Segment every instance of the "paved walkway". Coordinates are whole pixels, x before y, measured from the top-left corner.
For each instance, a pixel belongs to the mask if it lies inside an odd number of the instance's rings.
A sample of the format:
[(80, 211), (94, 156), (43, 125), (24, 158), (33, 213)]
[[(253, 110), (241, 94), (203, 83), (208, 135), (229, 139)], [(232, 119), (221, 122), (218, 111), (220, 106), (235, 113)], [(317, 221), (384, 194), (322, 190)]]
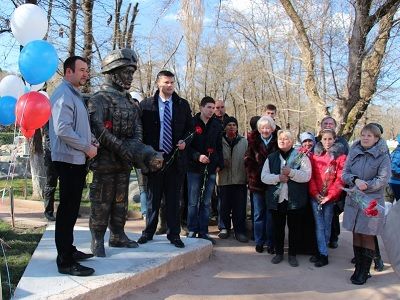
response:
[[(400, 279), (393, 271), (388, 263), (383, 243), (380, 243), (385, 264), (385, 271), (378, 273), (371, 269), (372, 276), (364, 286), (351, 285), (349, 278), (354, 268), (349, 262), (352, 256), (351, 232), (342, 231), (339, 248), (330, 251), (329, 259), (331, 264), (322, 268), (315, 268), (308, 260), (308, 256), (299, 255), (300, 267), (294, 268), (289, 266), (286, 259), (276, 266), (270, 263), (272, 256), (266, 253), (259, 254), (254, 251), (254, 241), (247, 244), (241, 244), (231, 238), (227, 240), (218, 240), (210, 259), (177, 272), (173, 272), (163, 278), (119, 298), (122, 299), (255, 299), (347, 299), (400, 299)], [(38, 225), (46, 223), (42, 216), (42, 206), (40, 202), (24, 201), (16, 201), (16, 222), (27, 222)], [(142, 220), (129, 220), (126, 227), (128, 231), (139, 233), (144, 225)], [(8, 210), (6, 203), (0, 205), (0, 218), (7, 218)], [(82, 218), (77, 221), (79, 226), (87, 226), (88, 222), (87, 218)], [(216, 227), (211, 227), (211, 234), (215, 235), (217, 231)]]

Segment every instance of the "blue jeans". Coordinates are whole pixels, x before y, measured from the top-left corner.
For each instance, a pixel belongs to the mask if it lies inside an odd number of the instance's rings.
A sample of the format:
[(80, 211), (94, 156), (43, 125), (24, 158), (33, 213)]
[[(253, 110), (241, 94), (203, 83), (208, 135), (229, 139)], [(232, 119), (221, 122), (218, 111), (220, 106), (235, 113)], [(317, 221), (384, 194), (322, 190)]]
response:
[(141, 211), (142, 215), (146, 215), (147, 209), (147, 192), (143, 191), (144, 192), (140, 192), (140, 199)]
[(213, 192), (216, 180), (216, 174), (208, 174), (203, 195), (203, 199), (200, 200), (201, 189), (203, 185), (203, 174), (191, 172), (187, 172), (188, 192), (188, 214), (187, 225), (188, 231), (197, 233), (202, 234), (208, 234), (208, 227), (210, 212), (211, 201), (211, 197)]
[(331, 226), (334, 210), (333, 211), (334, 206), (334, 202), (329, 202), (323, 205), (322, 206), (322, 210), (318, 210), (318, 204), (316, 200), (312, 198), (311, 202), (315, 221), (316, 231), (316, 235), (319, 253), (326, 256), (328, 255), (328, 249), (327, 245), (330, 240), (331, 230)]
[(263, 245), (265, 244), (269, 247), (273, 247), (273, 231), (272, 218), (271, 211), (266, 208), (266, 200), (264, 192), (253, 192), (253, 201), (254, 211), (253, 222), (254, 236), (256, 245)]

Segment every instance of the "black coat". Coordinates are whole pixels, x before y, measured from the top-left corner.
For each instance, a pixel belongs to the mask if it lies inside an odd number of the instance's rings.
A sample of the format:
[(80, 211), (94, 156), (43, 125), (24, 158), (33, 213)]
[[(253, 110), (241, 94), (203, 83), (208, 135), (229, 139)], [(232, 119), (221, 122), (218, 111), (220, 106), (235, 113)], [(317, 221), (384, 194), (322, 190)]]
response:
[[(152, 146), (155, 150), (160, 151), (160, 144), (159, 146), (161, 124), (159, 114), (158, 100), (159, 96), (159, 92), (158, 89), (154, 96), (147, 98), (140, 102), (140, 107), (142, 111), (143, 141), (143, 143)], [(177, 93), (174, 92), (172, 96), (172, 132), (173, 146), (175, 147), (179, 140), (183, 140), (193, 132), (191, 109), (187, 100), (179, 97)], [(183, 151), (179, 151), (179, 155), (177, 157), (178, 167), (181, 171), (185, 171), (186, 159), (186, 149)]]
[[(222, 169), (224, 165), (222, 150), (222, 132), (220, 123), (216, 118), (210, 118), (206, 125), (200, 118), (200, 112), (193, 119), (194, 128), (200, 127), (202, 132), (201, 134), (195, 134), (192, 141), (188, 147), (188, 160), (189, 158), (188, 171), (191, 172), (200, 173), (204, 172), (205, 164), (200, 163), (199, 160), (201, 154), (209, 156), (210, 162), (207, 166), (208, 172), (214, 175), (217, 167)], [(209, 153), (210, 149), (212, 153)]]

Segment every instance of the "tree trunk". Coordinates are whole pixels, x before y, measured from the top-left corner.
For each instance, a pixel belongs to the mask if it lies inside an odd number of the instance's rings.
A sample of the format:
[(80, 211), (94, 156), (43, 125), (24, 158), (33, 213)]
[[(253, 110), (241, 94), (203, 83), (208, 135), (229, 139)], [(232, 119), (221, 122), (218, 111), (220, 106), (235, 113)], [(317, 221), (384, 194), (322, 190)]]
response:
[[(306, 93), (315, 108), (315, 114), (317, 122), (325, 116), (329, 114), (326, 105), (325, 100), (319, 95), (317, 83), (315, 73), (315, 54), (314, 54), (303, 22), (297, 13), (289, 0), (280, 0), (287, 14), (292, 21), (296, 29), (299, 39), (299, 45), (302, 55), (303, 66), (305, 67), (306, 71), (305, 85)], [(316, 123), (316, 128), (318, 125)]]
[[(133, 3), (129, 3), (122, 21), (123, 25), (122, 31), (121, 34), (121, 43), (120, 48), (122, 48), (126, 46), (126, 40), (128, 29), (128, 23), (129, 15), (132, 4)], [(122, 45), (124, 46), (121, 46)]]
[[(92, 27), (93, 20), (93, 16), (92, 12), (93, 12), (94, 1), (90, 0), (82, 0), (82, 8), (84, 16), (84, 42), (83, 57), (87, 59), (88, 63), (89, 74), (90, 75), (93, 44), (93, 25)], [(91, 89), (91, 80), (90, 82), (91, 75), (89, 78), (85, 86), (83, 87), (82, 92), (86, 93), (90, 93)]]
[[(49, 0), (48, 6), (47, 17), (47, 21), (50, 26), (51, 15), (52, 15), (53, 4), (53, 0)], [(44, 38), (45, 41), (46, 39), (47, 41), (48, 35), (49, 29)]]
[(202, 30), (203, 26), (204, 6), (202, 0), (182, 0), (181, 7), (182, 14), (183, 16), (181, 22), (183, 27), (184, 35), (186, 42), (187, 53), (187, 57), (185, 83), (186, 98), (191, 104), (194, 109), (195, 103), (195, 73), (197, 60), (197, 55), (200, 41), (200, 37)]
[[(133, 39), (134, 23), (136, 18), (139, 11), (138, 8), (138, 4), (140, 3), (136, 3), (134, 6), (131, 19), (129, 24), (129, 28), (127, 32), (125, 46), (127, 48), (133, 48)], [(128, 18), (128, 15), (127, 16)]]
[(117, 49), (117, 46), (120, 46), (121, 31), (120, 30), (120, 12), (122, 4), (122, 0), (115, 0), (114, 22), (113, 44), (113, 50)]
[(70, 33), (68, 50), (69, 56), (71, 56), (75, 55), (76, 39), (77, 16), (77, 1), (75, 0), (71, 0), (70, 7)]
[(32, 199), (43, 199), (43, 195), (46, 179), (46, 173), (44, 165), (43, 149), (41, 129), (37, 129), (32, 139), (31, 147), (30, 152), (30, 163), (32, 178)]
[(394, 16), (400, 4), (393, 6), (389, 13), (382, 18), (379, 24), (379, 28), (378, 35), (373, 45), (372, 52), (363, 59), (362, 63), (361, 84), (359, 88), (359, 99), (351, 109), (348, 114), (347, 121), (342, 131), (342, 135), (348, 139), (352, 136), (354, 130), (357, 123), (365, 113), (377, 89), (377, 82), (380, 74), (381, 66), (386, 51), (386, 47), (390, 37), (390, 32), (392, 28)]

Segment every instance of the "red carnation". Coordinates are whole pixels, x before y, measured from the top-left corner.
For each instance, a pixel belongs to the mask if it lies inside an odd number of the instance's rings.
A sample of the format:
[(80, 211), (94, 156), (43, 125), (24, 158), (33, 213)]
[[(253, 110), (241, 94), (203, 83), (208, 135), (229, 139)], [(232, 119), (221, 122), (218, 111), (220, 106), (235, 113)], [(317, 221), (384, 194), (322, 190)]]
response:
[(378, 215), (378, 210), (374, 208), (372, 208), (366, 207), (368, 208), (364, 209), (365, 214), (369, 217), (374, 217)]
[(367, 208), (371, 208), (372, 209), (376, 207), (378, 203), (377, 200), (373, 199), (369, 204)]
[(214, 149), (212, 148), (207, 148), (207, 152), (209, 156), (210, 155), (214, 152)]
[(304, 153), (305, 154), (309, 152), (309, 150), (305, 147), (300, 147), (298, 150), (299, 153)]
[(199, 126), (195, 126), (195, 133), (199, 135), (201, 135), (203, 131), (203, 129)]
[(113, 126), (112, 121), (108, 120), (104, 122), (104, 127), (107, 129), (112, 129), (112, 124)]

